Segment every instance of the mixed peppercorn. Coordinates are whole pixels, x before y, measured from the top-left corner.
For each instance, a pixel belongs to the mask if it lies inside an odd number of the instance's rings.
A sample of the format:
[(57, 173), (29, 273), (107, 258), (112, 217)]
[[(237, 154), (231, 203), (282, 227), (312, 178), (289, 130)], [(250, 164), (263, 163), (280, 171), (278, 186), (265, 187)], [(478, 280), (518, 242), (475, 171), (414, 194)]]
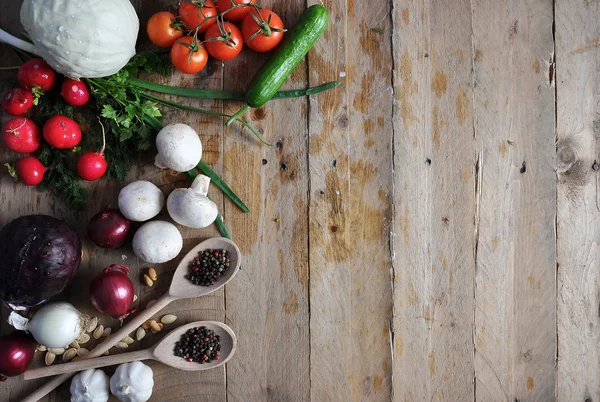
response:
[(229, 252), (225, 250), (203, 250), (199, 254), (190, 264), (190, 269), (189, 274), (185, 276), (192, 284), (203, 286), (210, 286), (214, 285), (216, 281), (224, 275), (230, 266)]
[(182, 335), (179, 341), (175, 345), (174, 352), (175, 356), (181, 357), (185, 359), (189, 362), (196, 362), (201, 364), (210, 362), (215, 360), (219, 360), (220, 344), (220, 336), (215, 334), (215, 332), (203, 326), (189, 329), (186, 333)]

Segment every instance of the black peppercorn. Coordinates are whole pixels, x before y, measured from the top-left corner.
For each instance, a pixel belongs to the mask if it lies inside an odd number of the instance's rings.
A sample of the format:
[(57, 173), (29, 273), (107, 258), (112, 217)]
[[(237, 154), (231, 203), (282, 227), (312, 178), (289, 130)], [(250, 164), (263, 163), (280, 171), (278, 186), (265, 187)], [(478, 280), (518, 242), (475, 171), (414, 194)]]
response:
[(185, 359), (189, 362), (196, 362), (201, 364), (210, 362), (215, 360), (219, 360), (220, 344), (220, 336), (215, 334), (215, 332), (203, 326), (190, 329), (183, 334), (180, 339), (175, 345), (174, 352), (175, 356), (181, 357)]
[(185, 276), (192, 284), (203, 286), (211, 286), (225, 274), (230, 265), (229, 252), (225, 250), (204, 250), (195, 258), (190, 265), (190, 270), (189, 274)]

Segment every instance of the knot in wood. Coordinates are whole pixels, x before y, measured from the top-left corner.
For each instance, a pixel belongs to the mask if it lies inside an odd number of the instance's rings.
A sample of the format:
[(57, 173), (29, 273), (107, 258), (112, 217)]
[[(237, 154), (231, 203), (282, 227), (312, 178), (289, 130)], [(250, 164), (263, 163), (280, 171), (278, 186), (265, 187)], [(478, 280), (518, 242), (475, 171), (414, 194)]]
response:
[(566, 172), (574, 165), (577, 160), (577, 153), (576, 148), (567, 143), (565, 144), (559, 144), (557, 152), (557, 170), (562, 173)]

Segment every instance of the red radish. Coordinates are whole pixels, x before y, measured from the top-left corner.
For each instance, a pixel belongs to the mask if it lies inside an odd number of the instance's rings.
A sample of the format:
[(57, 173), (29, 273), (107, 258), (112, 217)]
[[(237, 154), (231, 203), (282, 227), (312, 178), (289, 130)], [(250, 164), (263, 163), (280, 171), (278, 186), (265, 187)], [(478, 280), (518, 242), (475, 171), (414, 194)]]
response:
[(78, 172), (81, 178), (88, 181), (93, 181), (98, 179), (106, 173), (108, 166), (104, 157), (105, 145), (105, 135), (104, 126), (100, 123), (102, 128), (103, 136), (103, 146), (100, 152), (90, 152), (86, 153), (79, 159), (77, 167)]
[(71, 79), (66, 79), (62, 85), (61, 90), (61, 95), (68, 104), (74, 106), (80, 106), (85, 105), (88, 101), (90, 96), (88, 87), (83, 81), (79, 81)]
[(44, 177), (44, 173), (48, 170), (37, 158), (30, 156), (18, 160), (15, 165), (15, 170), (18, 177), (25, 185), (35, 186), (42, 182)]
[(3, 141), (10, 150), (21, 153), (28, 153), (35, 152), (40, 147), (41, 141), (40, 129), (31, 119), (21, 117), (9, 120), (4, 126), (2, 131), (3, 135)]
[(24, 63), (18, 70), (18, 80), (23, 87), (29, 89), (38, 88), (42, 92), (48, 92), (53, 86), (56, 80), (56, 74), (52, 68), (43, 60), (38, 58), (34, 58)]
[(21, 88), (15, 88), (8, 92), (3, 99), (2, 104), (3, 109), (9, 114), (15, 116), (21, 116), (25, 114), (32, 108), (34, 100), (32, 92), (28, 90)]
[(82, 136), (81, 130), (78, 124), (70, 118), (63, 115), (57, 115), (50, 118), (45, 124), (43, 130), (43, 137), (50, 145), (60, 149), (67, 149), (75, 147), (80, 143)]

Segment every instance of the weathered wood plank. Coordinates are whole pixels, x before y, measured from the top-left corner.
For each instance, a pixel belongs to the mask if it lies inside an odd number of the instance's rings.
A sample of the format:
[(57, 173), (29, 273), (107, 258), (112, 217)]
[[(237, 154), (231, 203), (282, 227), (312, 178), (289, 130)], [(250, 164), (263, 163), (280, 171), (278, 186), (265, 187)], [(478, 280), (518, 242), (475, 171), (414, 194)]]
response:
[(578, 2), (556, 2), (557, 128), (558, 215), (557, 221), (558, 292), (557, 296), (558, 326), (558, 385), (557, 394), (560, 401), (577, 400), (600, 401), (600, 251), (598, 247), (600, 240), (600, 217), (598, 195), (599, 178), (598, 173), (600, 127), (599, 123), (600, 79), (600, 28), (598, 21), (600, 10), (597, 2), (582, 1)]
[(309, 136), (310, 216), (311, 395), (312, 401), (386, 401), (391, 399), (391, 349), (390, 345), (391, 293), (389, 230), (391, 215), (391, 115), (392, 111), (390, 19), (390, 2), (364, 2), (352, 0), (331, 0), (323, 2), (331, 15), (328, 29), (309, 54), (309, 79), (311, 85), (339, 79), (345, 82), (338, 90), (310, 99)]
[(479, 176), (477, 182), (478, 213), (476, 219), (478, 239), (476, 259), (475, 326), (475, 354), (476, 401), (536, 400), (550, 401), (555, 399), (556, 314), (555, 309), (556, 274), (555, 241), (556, 183), (555, 171), (554, 87), (550, 65), (553, 61), (553, 5), (551, 0), (519, 1), (481, 0), (473, 3), (474, 94), (475, 134), (477, 144)]
[(398, 400), (417, 401), (427, 400), (468, 401), (473, 399), (473, 354), (472, 331), (473, 322), (474, 232), (473, 217), (475, 213), (474, 182), (475, 151), (473, 138), (472, 109), (471, 1), (450, 2), (420, 1), (394, 1), (394, 70), (395, 218), (393, 242), (395, 259), (394, 302), (394, 395)]
[[(225, 134), (224, 155), (225, 177), (251, 210), (252, 214), (245, 214), (228, 200), (225, 205), (225, 219), (244, 256), (243, 266), (238, 276), (226, 289), (227, 322), (239, 334), (237, 355), (227, 366), (227, 395), (229, 401), (308, 401), (310, 388), (309, 369), (308, 240), (307, 216), (308, 212), (307, 142), (307, 101), (301, 98), (270, 102), (263, 107), (253, 110), (245, 116), (275, 146), (267, 147), (258, 142), (250, 132), (234, 125)], [(224, 64), (226, 89), (245, 90), (247, 84), (267, 56), (246, 50), (247, 57)], [(273, 0), (265, 0), (260, 3), (281, 16), (286, 26), (291, 26), (306, 7), (303, 1), (283, 3)], [(306, 84), (306, 63), (301, 63), (286, 82), (286, 88), (303, 88)], [(224, 111), (231, 114), (243, 105), (238, 102), (227, 102)]]

